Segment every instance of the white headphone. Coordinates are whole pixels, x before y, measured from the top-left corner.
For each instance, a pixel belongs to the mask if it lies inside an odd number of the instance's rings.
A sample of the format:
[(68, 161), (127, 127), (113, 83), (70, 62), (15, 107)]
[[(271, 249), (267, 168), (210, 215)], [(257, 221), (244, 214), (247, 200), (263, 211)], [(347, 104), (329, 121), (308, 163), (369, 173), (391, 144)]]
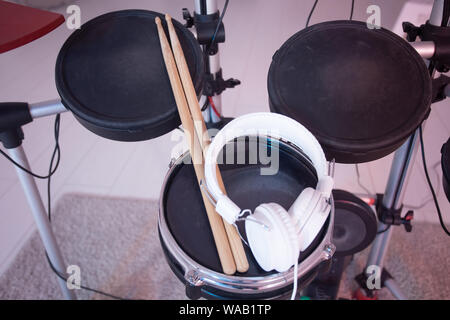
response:
[(282, 115), (273, 113), (255, 113), (242, 116), (233, 120), (220, 130), (210, 145), (205, 158), (205, 178), (206, 186), (210, 194), (216, 201), (216, 212), (222, 216), (228, 223), (233, 224), (240, 218), (243, 212), (235, 203), (222, 192), (219, 186), (216, 173), (217, 158), (226, 143), (242, 136), (244, 131), (246, 136), (268, 136), (284, 140), (289, 142), (301, 149), (309, 158), (315, 168), (318, 178), (316, 189), (310, 188), (304, 189), (287, 212), (281, 205), (274, 203), (267, 203), (259, 205), (251, 216), (245, 222), (246, 233), (250, 248), (260, 267), (266, 271), (276, 270), (280, 272), (287, 271), (293, 264), (296, 268), (300, 252), (308, 247), (320, 231), (330, 212), (330, 199), (333, 186), (333, 179), (327, 173), (327, 162), (321, 146), (314, 136), (304, 127), (299, 123), (292, 119)]

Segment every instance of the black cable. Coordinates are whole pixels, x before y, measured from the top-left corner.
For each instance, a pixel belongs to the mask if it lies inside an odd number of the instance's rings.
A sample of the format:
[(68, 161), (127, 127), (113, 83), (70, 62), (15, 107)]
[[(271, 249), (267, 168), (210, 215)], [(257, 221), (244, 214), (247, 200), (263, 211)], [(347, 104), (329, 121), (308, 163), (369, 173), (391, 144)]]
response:
[(221, 14), (218, 21), (216, 28), (210, 43), (207, 47), (207, 50), (205, 51), (209, 52), (210, 48), (214, 45), (217, 34), (224, 17), (227, 10), (228, 4), (229, 4), (229, 0), (226, 0)]
[(353, 20), (353, 16), (354, 10), (355, 0), (352, 0), (351, 7), (350, 17), (349, 20)]
[(384, 233), (390, 229), (391, 225), (389, 225), (384, 229), (382, 230), (377, 232), (377, 235), (380, 234)]
[[(315, 0), (315, 1), (307, 19), (307, 21), (305, 27), (306, 29), (309, 26), (310, 20), (315, 9), (317, 5), (318, 1), (319, 0)], [(350, 17), (349, 20), (353, 20), (354, 9), (355, 1), (356, 0), (352, 0), (351, 5)]]
[[(47, 204), (48, 218), (51, 224), (51, 177), (56, 170), (60, 160), (60, 148), (59, 143), (60, 121), (60, 114), (57, 114), (55, 119), (54, 128), (55, 147), (50, 161), (48, 178), (47, 185)], [(80, 288), (89, 291), (103, 295), (114, 299), (121, 300), (125, 300), (124, 298), (118, 297), (108, 293), (103, 292), (99, 290), (80, 285)], [(57, 276), (65, 281), (67, 281), (62, 272), (58, 271), (49, 258), (47, 252), (45, 252), (46, 257), (48, 262), (51, 269)], [(53, 165), (56, 155), (58, 155), (56, 167), (52, 170)]]
[(441, 27), (447, 27), (449, 21), (450, 15), (450, 0), (445, 0), (443, 6), (443, 15), (441, 23)]
[[(421, 145), (421, 149), (422, 159), (424, 170), (429, 187), (432, 194), (433, 200), (435, 204), (437, 211), (440, 223), (442, 228), (447, 235), (450, 236), (450, 232), (449, 231), (446, 227), (444, 222), (443, 221), (442, 216), (437, 198), (429, 176), (426, 162), (424, 146), (423, 137), (423, 132), (422, 125), (420, 125), (419, 128), (419, 136)], [(432, 78), (435, 70), (435, 63), (431, 60), (428, 69), (429, 73)], [(445, 18), (445, 11), (444, 9), (443, 19), (443, 23), (445, 19), (446, 20), (448, 21), (449, 17)], [(446, 0), (445, 3), (450, 3), (450, 0)]]
[(422, 126), (419, 126), (419, 131), (421, 147), (422, 160), (423, 164), (424, 170), (429, 187), (432, 194), (433, 198), (436, 208), (441, 226), (445, 233), (449, 236), (450, 236), (450, 232), (447, 228), (444, 223), (439, 205), (431, 180), (429, 176), (426, 162), (424, 146), (423, 137), (423, 133)]
[(201, 109), (202, 112), (206, 110), (209, 104), (208, 98), (206, 98), (204, 103)]
[(311, 17), (315, 9), (318, 2), (318, 0), (315, 0), (315, 1), (311, 10), (307, 19), (306, 26), (305, 25), (306, 29), (309, 25)]
[(358, 164), (355, 164), (355, 166), (357, 177), (357, 181), (359, 186), (370, 196), (374, 194), (373, 192), (372, 192), (366, 187), (362, 184), (361, 180), (360, 171), (359, 173), (359, 168)]
[[(79, 287), (85, 290), (100, 294), (117, 300), (129, 300), (121, 297), (120, 297), (107, 293), (103, 292), (99, 290), (90, 288), (82, 285), (80, 283)], [(48, 256), (47, 251), (45, 254), (50, 267), (55, 274), (61, 279), (67, 282), (67, 278), (60, 272), (57, 270), (51, 262)]]
[[(51, 181), (52, 171), (55, 172), (59, 164), (60, 160), (60, 155), (61, 155), (59, 143), (60, 118), (60, 114), (57, 114), (55, 119), (54, 128), (55, 147), (50, 161), (48, 178), (47, 181), (47, 204), (48, 218), (51, 223)], [(52, 170), (54, 160), (56, 155), (57, 155), (57, 162), (56, 166), (54, 170)]]
[(17, 167), (36, 178), (41, 179), (47, 179), (56, 172), (56, 170), (59, 164), (59, 160), (58, 158), (57, 164), (54, 170), (49, 173), (48, 175), (44, 176), (36, 174), (29, 170), (25, 168), (18, 163), (10, 157), (7, 153), (0, 149), (0, 154), (1, 154), (7, 159), (11, 162)]

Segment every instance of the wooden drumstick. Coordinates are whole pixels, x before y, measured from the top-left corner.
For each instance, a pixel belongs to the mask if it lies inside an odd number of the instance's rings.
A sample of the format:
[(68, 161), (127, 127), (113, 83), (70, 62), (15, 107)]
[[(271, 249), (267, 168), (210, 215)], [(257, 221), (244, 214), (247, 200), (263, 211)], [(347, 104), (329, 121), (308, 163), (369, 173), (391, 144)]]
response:
[[(157, 27), (161, 45), (163, 56), (173, 91), (178, 110), (189, 146), (193, 164), (200, 188), (200, 181), (204, 180), (203, 156), (201, 152), (201, 148), (200, 143), (196, 135), (184, 92), (171, 49), (167, 39), (159, 17), (156, 17), (155, 20)], [(216, 213), (215, 209), (202, 190), (200, 189), (205, 207), (222, 267), (224, 273), (232, 275), (236, 272), (236, 266), (221, 216)]]
[[(189, 107), (194, 122), (194, 126), (198, 138), (201, 144), (204, 156), (205, 157), (210, 143), (210, 139), (197, 97), (197, 96), (183, 51), (170, 16), (167, 13), (165, 16), (168, 27), (171, 44), (175, 59)], [(245, 272), (248, 270), (249, 266), (242, 242), (235, 227), (224, 221), (224, 223), (233, 254), (237, 269), (240, 272)], [(216, 173), (220, 188), (225, 195), (226, 193), (225, 187), (218, 166), (216, 166)]]

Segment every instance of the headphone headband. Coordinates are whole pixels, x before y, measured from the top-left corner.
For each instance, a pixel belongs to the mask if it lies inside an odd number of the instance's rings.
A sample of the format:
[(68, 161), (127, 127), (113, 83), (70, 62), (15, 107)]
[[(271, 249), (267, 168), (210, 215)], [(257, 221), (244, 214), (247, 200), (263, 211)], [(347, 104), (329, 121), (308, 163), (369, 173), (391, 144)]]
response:
[(252, 113), (236, 118), (230, 122), (220, 130), (209, 146), (205, 159), (205, 180), (208, 191), (217, 200), (216, 211), (225, 218), (227, 222), (233, 223), (241, 211), (221, 190), (218, 183), (216, 173), (217, 158), (222, 149), (228, 142), (240, 137), (256, 135), (256, 136), (269, 135), (274, 138), (282, 139), (291, 143), (300, 148), (310, 159), (315, 169), (318, 176), (318, 183), (317, 187), (328, 198), (330, 197), (333, 181), (327, 174), (327, 165), (325, 156), (319, 143), (315, 137), (306, 128), (296, 121), (280, 114), (272, 113)]

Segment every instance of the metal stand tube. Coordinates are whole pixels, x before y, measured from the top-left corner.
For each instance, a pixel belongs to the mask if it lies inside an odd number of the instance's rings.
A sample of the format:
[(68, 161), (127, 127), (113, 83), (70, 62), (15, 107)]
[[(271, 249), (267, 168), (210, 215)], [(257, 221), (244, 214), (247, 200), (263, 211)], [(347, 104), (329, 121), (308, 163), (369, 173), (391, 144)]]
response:
[[(61, 253), (58, 246), (49, 221), (44, 205), (33, 177), (24, 171), (17, 167), (16, 166), (16, 171), (30, 207), (38, 230), (46, 251), (50, 260), (56, 269), (64, 274), (66, 270), (65, 264)], [(26, 169), (30, 170), (29, 162), (22, 146), (12, 149), (8, 149), (8, 152), (11, 158)], [(66, 282), (62, 278), (56, 277), (63, 293), (65, 299), (76, 299), (76, 295), (73, 291), (68, 289)]]
[[(406, 189), (404, 187), (407, 183), (409, 177), (409, 173), (408, 169), (412, 159), (414, 159), (419, 145), (416, 143), (419, 132), (418, 128), (415, 133), (396, 151), (391, 168), (388, 181), (382, 203), (383, 206), (388, 209), (400, 209)], [(389, 242), (392, 236), (393, 228), (385, 229), (389, 227), (380, 221), (377, 229), (379, 233), (376, 237), (372, 245), (367, 262), (365, 271), (367, 276), (369, 273), (369, 267), (374, 265), (379, 267), (382, 271), (385, 259), (388, 249)], [(394, 296), (406, 299), (393, 279), (390, 279), (390, 288), (385, 284), (388, 289), (394, 288), (395, 290)]]
[[(214, 75), (220, 71), (221, 69), (220, 62), (220, 58), (219, 51), (214, 55), (210, 55), (208, 56), (209, 62), (209, 69), (210, 73)], [(212, 99), (216, 109), (220, 116), (222, 113), (222, 96), (223, 95), (219, 94), (213, 96)], [(221, 119), (214, 111), (210, 110), (211, 122), (216, 123), (221, 121)], [(214, 78), (215, 80), (215, 75)]]
[(60, 99), (56, 99), (54, 100), (47, 101), (31, 104), (29, 104), (30, 113), (33, 119), (53, 115), (68, 111), (62, 103)]
[(442, 22), (442, 20), (444, 9), (444, 4), (445, 0), (435, 0), (433, 5), (429, 20), (430, 24), (437, 26), (440, 26)]
[(396, 282), (392, 279), (387, 279), (384, 284), (386, 288), (388, 288), (395, 298), (399, 300), (408, 300), (406, 296), (402, 293)]
[[(194, 9), (197, 14), (213, 14), (219, 11), (218, 6), (217, 0), (195, 0), (195, 5)], [(221, 69), (220, 60), (219, 49), (216, 54), (212, 55), (207, 54), (206, 71), (214, 76)], [(222, 99), (221, 94), (212, 96), (213, 104), (220, 115), (222, 112)], [(205, 119), (205, 121), (210, 122), (216, 123), (221, 121), (221, 118), (217, 116), (213, 110), (209, 106), (209, 111), (210, 119)]]
[[(59, 249), (48, 218), (47, 213), (35, 181), (33, 176), (24, 171), (18, 167), (14, 167), (18, 176), (26, 197), (39, 233), (46, 251), (51, 262), (56, 269), (63, 274), (67, 273), (62, 254)], [(32, 104), (29, 105), (30, 114), (32, 118), (38, 118), (55, 114), (67, 111), (59, 99)], [(24, 168), (31, 171), (28, 160), (22, 145), (17, 146), (19, 147), (7, 149), (9, 154), (12, 159)], [(68, 289), (66, 281), (57, 276), (57, 280), (60, 286), (65, 299), (77, 299), (74, 291)]]
[(436, 49), (435, 43), (432, 41), (421, 41), (419, 42), (413, 42), (409, 44), (419, 53), (419, 55), (424, 59), (430, 59), (434, 56)]
[[(417, 140), (418, 130), (417, 130), (395, 153), (383, 199), (382, 205), (388, 209), (399, 209), (401, 205), (405, 190), (403, 187), (408, 177), (408, 169), (411, 159), (413, 159), (416, 151), (417, 151), (416, 140)], [(384, 260), (392, 232), (392, 228), (383, 232), (388, 226), (380, 222), (378, 227), (378, 231), (383, 233), (378, 234), (373, 243), (366, 266), (366, 271), (369, 266), (375, 265), (383, 269)]]
[(395, 153), (388, 180), (382, 204), (385, 208), (392, 209), (399, 209), (401, 206), (405, 191), (404, 187), (407, 183), (408, 173), (408, 169), (412, 159), (415, 159), (417, 148), (416, 142), (419, 135), (419, 129), (417, 129)]

